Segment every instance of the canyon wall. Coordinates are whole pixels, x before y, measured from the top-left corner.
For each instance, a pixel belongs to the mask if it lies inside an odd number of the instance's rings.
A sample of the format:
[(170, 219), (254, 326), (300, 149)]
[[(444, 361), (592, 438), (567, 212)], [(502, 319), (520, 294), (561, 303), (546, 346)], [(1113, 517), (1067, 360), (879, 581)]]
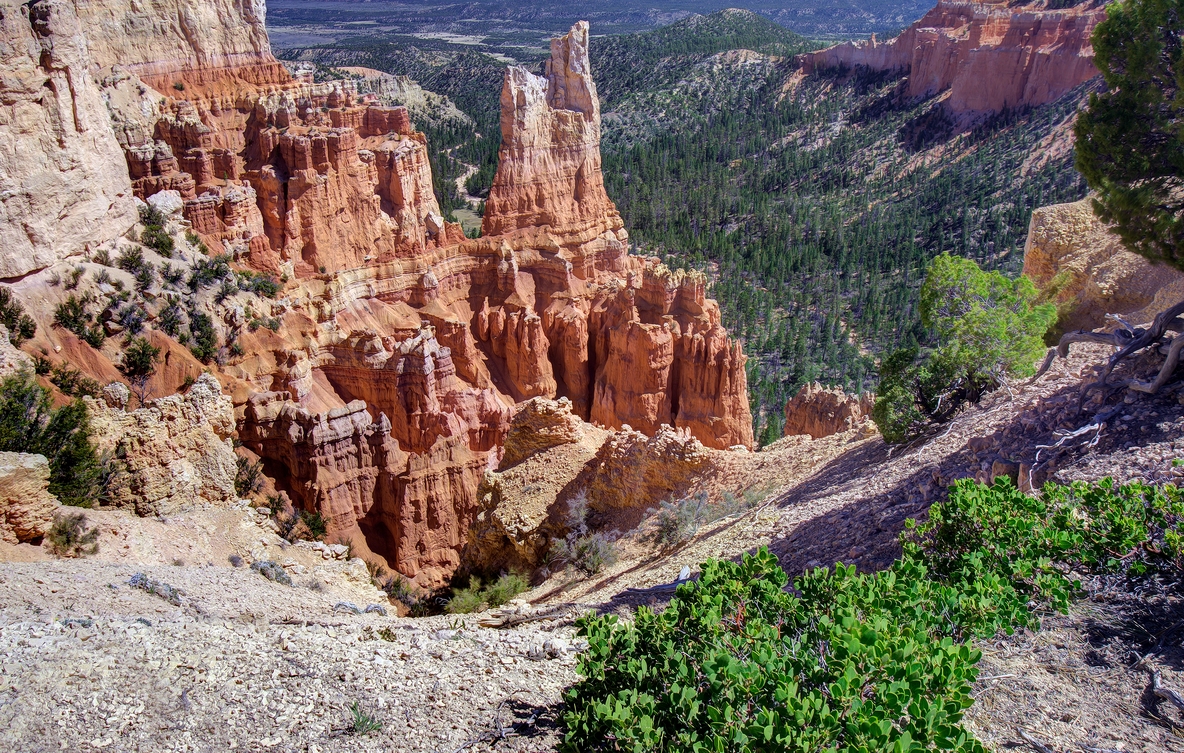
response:
[(0, 5), (0, 187), (0, 278), (18, 277), (121, 235), (136, 221), (128, 172), (120, 169), (121, 151), (96, 82), (91, 73), (92, 61), (86, 35), (72, 4), (63, 0), (44, 0), (31, 4), (5, 0)]
[(244, 86), (290, 84), (291, 79), (284, 67), (272, 56), (265, 26), (266, 0), (74, 0), (73, 4), (84, 25), (91, 45), (94, 64), (105, 70), (119, 67), (165, 94), (179, 85), (191, 94), (223, 93), (233, 96)]
[[(61, 13), (71, 34), (53, 33), (55, 50), (76, 50), (89, 114), (107, 141), (95, 157), (97, 187), (114, 186), (112, 233), (125, 233), (135, 221), (133, 198), (182, 205), (170, 228), (190, 230), (214, 253), (228, 253), (237, 268), (266, 272), (285, 281), (278, 300), (254, 302), (276, 326), (246, 326), (248, 315), (233, 301), (204, 301), (229, 348), (214, 369), (233, 400), (238, 437), (297, 508), (323, 514), (330, 538), (342, 537), (426, 587), (442, 586), (459, 564), (479, 509), (478, 488), (485, 473), (498, 468), (516, 404), (532, 398), (567, 398), (578, 420), (653, 436), (673, 432), (716, 449), (753, 445), (742, 347), (728, 336), (702, 274), (668, 270), (655, 259), (631, 255), (620, 216), (606, 194), (601, 170), (599, 106), (588, 57), (587, 23), (555, 41), (544, 77), (510, 67), (503, 90), (501, 159), (479, 239), (470, 239), (442, 216), (433, 190), (426, 138), (415, 130), (408, 111), (344, 81), (317, 84), (290, 74), (272, 58), (263, 29), (263, 2), (149, 0), (143, 2), (36, 0), (31, 17)], [(144, 511), (174, 507), (197, 492), (164, 476), (145, 481)], [(27, 40), (30, 87), (49, 76), (31, 24), (15, 5), (3, 19)], [(106, 381), (118, 372), (100, 351), (76, 364)], [(25, 271), (46, 266), (62, 256), (18, 253)], [(78, 182), (76, 198), (90, 198), (86, 173), (56, 175)], [(36, 123), (38, 138), (54, 139), (55, 130)], [(186, 258), (185, 265), (202, 259), (185, 240)], [(225, 471), (226, 452), (219, 434), (219, 472)], [(107, 424), (121, 427), (124, 414), (115, 410)], [(67, 250), (82, 250), (84, 239), (72, 238)], [(77, 160), (78, 146), (57, 147)]]
[(864, 68), (876, 71), (899, 71), (908, 75), (905, 95), (912, 99), (948, 93), (945, 104), (953, 113), (964, 118), (1027, 105), (1034, 106), (1053, 101), (1099, 73), (1093, 65), (1092, 30), (1104, 17), (1104, 3), (1088, 2), (1069, 8), (1048, 11), (1042, 3), (1016, 5), (998, 0), (967, 2), (963, 0), (939, 0), (937, 6), (891, 41), (880, 43), (873, 37), (868, 41), (843, 43), (797, 58), (804, 73), (837, 68)]

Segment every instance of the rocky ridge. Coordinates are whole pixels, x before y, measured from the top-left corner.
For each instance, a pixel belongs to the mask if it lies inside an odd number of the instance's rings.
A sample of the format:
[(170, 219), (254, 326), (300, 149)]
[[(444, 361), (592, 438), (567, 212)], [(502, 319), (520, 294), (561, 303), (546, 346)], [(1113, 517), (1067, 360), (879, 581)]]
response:
[(1091, 31), (1104, 17), (1104, 4), (1087, 2), (1059, 9), (1042, 2), (1019, 4), (996, 1), (938, 0), (937, 5), (893, 40), (878, 42), (874, 35), (867, 42), (847, 42), (797, 57), (800, 68), (806, 74), (822, 69), (861, 68), (873, 71), (902, 71), (908, 74), (903, 94), (910, 99), (943, 95), (946, 108), (964, 122), (1008, 108), (1038, 105), (1053, 101), (1099, 73), (1092, 63)]

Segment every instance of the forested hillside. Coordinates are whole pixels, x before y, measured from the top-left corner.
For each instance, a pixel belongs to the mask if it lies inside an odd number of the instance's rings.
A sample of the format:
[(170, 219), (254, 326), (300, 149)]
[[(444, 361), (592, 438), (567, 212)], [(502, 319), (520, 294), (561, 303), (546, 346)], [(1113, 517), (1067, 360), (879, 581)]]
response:
[[(915, 298), (927, 261), (945, 250), (972, 258), (984, 266), (1018, 274), (1031, 209), (1082, 197), (1086, 189), (1073, 167), (1068, 125), (1087, 92), (1078, 90), (1042, 108), (1007, 112), (960, 133), (935, 101), (903, 101), (897, 76), (833, 71), (802, 78), (793, 62), (793, 54), (819, 46), (748, 11), (724, 11), (690, 18), (652, 32), (593, 39), (591, 55), (602, 104), (604, 179), (640, 252), (659, 254), (669, 265), (707, 270), (729, 330), (745, 339), (756, 436), (766, 443), (781, 436), (781, 407), (801, 384), (815, 379), (857, 390), (875, 388), (877, 358), (888, 348), (922, 338)], [(479, 169), (468, 181), (469, 192), (484, 196), (496, 168), (498, 99), (504, 63), (482, 54), (418, 41), (373, 38), (290, 52), (292, 56), (332, 65), (364, 65), (414, 77), (426, 88), (449, 96), (476, 121), (478, 133), (430, 133), (437, 187), (446, 211), (462, 205), (454, 180), (472, 165)]]
[(745, 339), (750, 361), (749, 385), (760, 438), (767, 442), (780, 436), (780, 408), (801, 384), (815, 379), (856, 389), (874, 389), (876, 357), (894, 344), (922, 338), (914, 303), (926, 262), (944, 250), (967, 256), (987, 267), (1018, 273), (1032, 208), (1082, 197), (1085, 188), (1072, 166), (1070, 149), (1043, 161), (1035, 158), (1036, 147), (1070, 118), (1084, 95), (1080, 90), (1045, 108), (1003, 114), (968, 133), (948, 139), (949, 125), (931, 103), (897, 103), (894, 96), (897, 80), (833, 74), (788, 84), (788, 67), (765, 60), (766, 79), (726, 91), (730, 99), (710, 105), (703, 98), (659, 95), (669, 126), (657, 134), (637, 125), (635, 97), (620, 103), (622, 114), (609, 120), (605, 154), (606, 183), (636, 242), (672, 265), (708, 268), (729, 330)]

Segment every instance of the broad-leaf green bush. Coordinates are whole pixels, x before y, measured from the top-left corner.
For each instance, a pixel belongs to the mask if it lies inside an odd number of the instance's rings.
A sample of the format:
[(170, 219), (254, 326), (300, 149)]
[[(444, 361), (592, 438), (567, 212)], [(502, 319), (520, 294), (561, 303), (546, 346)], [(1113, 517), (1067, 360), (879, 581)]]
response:
[(1012, 280), (999, 273), (982, 271), (973, 260), (944, 254), (931, 261), (921, 293), (920, 308), (922, 323), (934, 336), (934, 348), (905, 348), (890, 354), (882, 363), (880, 385), (872, 417), (887, 442), (902, 442), (921, 433), (929, 426), (949, 420), (966, 402), (975, 402), (1009, 376), (1028, 376), (1035, 372), (1034, 364), (1044, 351), (1042, 336), (1056, 320), (1056, 309), (1052, 304), (1035, 305), (1037, 290), (1026, 276)]
[(1181, 493), (1172, 486), (1159, 489), (1141, 484), (1047, 485), (1040, 499), (1021, 494), (1005, 479), (990, 488), (967, 480), (955, 484), (947, 501), (934, 506), (928, 523), (910, 523), (902, 538), (903, 555), (889, 570), (861, 575), (853, 567), (817, 568), (794, 580), (792, 593), (774, 555), (763, 549), (736, 562), (711, 560), (702, 566), (700, 580), (684, 583), (661, 615), (641, 606), (632, 625), (612, 615), (588, 615), (577, 623), (590, 644), (578, 667), (583, 679), (567, 693), (565, 751), (985, 751), (960, 725), (980, 656), (969, 641), (1037, 623), (1037, 609), (1065, 609), (1080, 586), (1071, 573), (1126, 573), (1135, 577), (1155, 571), (1179, 573), (1182, 564), (1179, 531), (1184, 509)]

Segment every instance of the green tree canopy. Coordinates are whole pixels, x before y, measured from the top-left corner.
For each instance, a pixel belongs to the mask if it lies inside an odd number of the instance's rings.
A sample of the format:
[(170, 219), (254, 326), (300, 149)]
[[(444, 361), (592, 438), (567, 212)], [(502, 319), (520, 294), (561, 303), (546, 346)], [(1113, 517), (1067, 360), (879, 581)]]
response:
[(90, 438), (89, 412), (85, 404), (79, 400), (55, 410), (51, 406), (47, 391), (36, 382), (31, 373), (25, 371), (5, 377), (0, 383), (0, 451), (43, 454), (50, 460), (50, 490), (65, 505), (93, 507), (101, 492), (101, 466)]
[(1129, 249), (1153, 261), (1163, 261), (1184, 270), (1181, 242), (1184, 238), (1184, 183), (1184, 124), (1181, 119), (1184, 102), (1180, 84), (1184, 79), (1184, 0), (1125, 0), (1108, 5), (1106, 20), (1096, 27), (1093, 38), (1095, 61), (1105, 80), (1107, 91), (1094, 94), (1076, 124), (1077, 167), (1097, 196), (1093, 207), (1100, 218), (1110, 224)]
[(932, 333), (936, 345), (929, 349), (912, 348), (895, 351), (881, 364), (881, 383), (873, 413), (873, 419), (888, 442), (903, 441), (923, 431), (926, 426), (948, 420), (965, 402), (974, 402), (1009, 375), (1028, 376), (1035, 372), (1035, 363), (1044, 351), (1042, 336), (1056, 319), (1055, 306), (1048, 304), (1033, 306), (1038, 292), (1028, 278), (1010, 279), (997, 272), (985, 272), (971, 259), (942, 254), (931, 262), (921, 291), (920, 310), (923, 325)]

